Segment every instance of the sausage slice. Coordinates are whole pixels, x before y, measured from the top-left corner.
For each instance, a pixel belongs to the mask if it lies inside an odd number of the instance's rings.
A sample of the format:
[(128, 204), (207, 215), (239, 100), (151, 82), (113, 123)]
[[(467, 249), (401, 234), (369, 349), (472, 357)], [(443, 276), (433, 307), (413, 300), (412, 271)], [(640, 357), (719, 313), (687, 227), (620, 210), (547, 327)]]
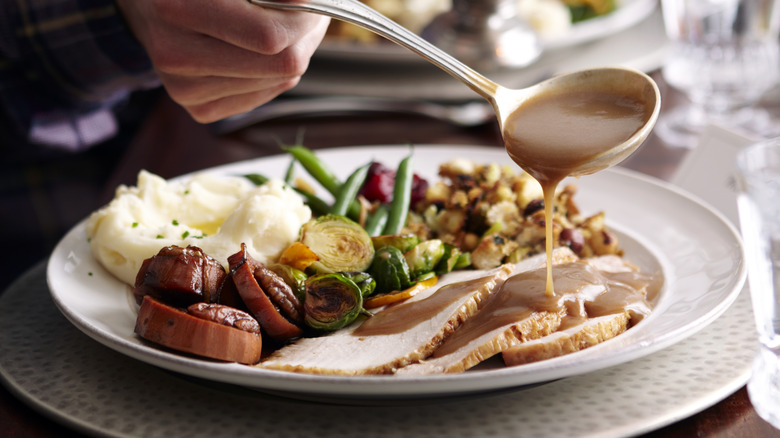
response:
[[(262, 350), (262, 339), (259, 332), (242, 330), (233, 326), (194, 316), (176, 308), (163, 303), (147, 295), (143, 299), (135, 325), (135, 333), (145, 339), (172, 349), (197, 355), (230, 362), (237, 362), (245, 364), (254, 364), (260, 361)], [(243, 317), (225, 319), (231, 320), (247, 320)], [(236, 309), (231, 309), (243, 313)]]

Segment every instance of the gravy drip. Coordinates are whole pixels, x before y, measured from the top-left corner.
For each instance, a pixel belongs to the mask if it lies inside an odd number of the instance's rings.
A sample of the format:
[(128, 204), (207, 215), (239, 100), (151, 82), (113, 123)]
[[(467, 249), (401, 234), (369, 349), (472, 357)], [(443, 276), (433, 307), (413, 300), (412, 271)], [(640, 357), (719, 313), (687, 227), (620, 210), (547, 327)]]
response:
[(489, 276), (446, 285), (442, 287), (435, 293), (429, 297), (420, 301), (403, 303), (378, 313), (365, 321), (353, 332), (353, 336), (368, 336), (387, 335), (400, 333), (428, 320), (445, 310), (449, 306), (466, 295), (474, 292), (477, 288), (481, 290), (483, 296), (478, 297), (478, 300), (485, 299), (493, 288), (481, 286), (489, 282), (496, 282), (495, 277)]
[(566, 318), (564, 324), (573, 325), (588, 318), (623, 312), (627, 310), (632, 313), (632, 322), (640, 320), (650, 312), (651, 307), (646, 298), (647, 291), (654, 283), (654, 276), (635, 271), (615, 273), (600, 271), (586, 262), (579, 261), (556, 265), (555, 290), (553, 294), (544, 294), (546, 269), (539, 268), (512, 275), (503, 283), (499, 289), (491, 294), (492, 287), (481, 287), (488, 282), (495, 281), (494, 277), (484, 277), (447, 285), (429, 297), (419, 301), (403, 303), (376, 314), (362, 323), (351, 335), (358, 336), (377, 336), (401, 333), (429, 320), (463, 297), (478, 288), (482, 291), (477, 299), (485, 304), (478, 313), (470, 318), (451, 335), (443, 345), (436, 350), (434, 358), (463, 347), (471, 340), (493, 330), (519, 322), (536, 312), (555, 312)]
[(491, 296), (482, 309), (459, 328), (434, 352), (433, 357), (441, 357), (467, 347), (471, 341), (496, 330), (502, 329), (524, 320), (537, 312), (550, 312), (559, 314), (561, 318), (560, 330), (580, 323), (591, 318), (630, 311), (632, 325), (650, 313), (651, 307), (646, 298), (646, 290), (652, 281), (652, 277), (637, 271), (613, 273), (599, 271), (585, 262), (579, 261), (556, 266), (554, 294), (545, 293), (546, 268), (541, 268), (516, 274), (507, 279), (499, 291)]
[(547, 265), (546, 294), (552, 296), (554, 286), (552, 268), (552, 257), (553, 241), (552, 225), (554, 194), (559, 183), (567, 176), (578, 176), (594, 172), (586, 164), (626, 141), (639, 130), (650, 117), (653, 110), (643, 103), (623, 95), (597, 90), (551, 92), (536, 96), (525, 102), (507, 118), (502, 131), (508, 155), (524, 170), (540, 183), (544, 193)]

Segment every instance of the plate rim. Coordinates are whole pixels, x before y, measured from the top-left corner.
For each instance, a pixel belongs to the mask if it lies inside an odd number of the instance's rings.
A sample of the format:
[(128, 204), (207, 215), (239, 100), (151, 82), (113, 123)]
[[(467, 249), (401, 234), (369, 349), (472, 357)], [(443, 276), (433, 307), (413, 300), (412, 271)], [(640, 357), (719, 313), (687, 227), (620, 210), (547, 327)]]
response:
[[(62, 298), (54, 281), (57, 262), (62, 259), (66, 244), (83, 236), (85, 219), (68, 232), (52, 253), (46, 270), (49, 289), (57, 308), (80, 330), (99, 342), (130, 357), (158, 366), (202, 378), (256, 388), (296, 393), (314, 393), (337, 397), (375, 397), (377, 387), (382, 388), (381, 397), (405, 397), (418, 394), (446, 396), (508, 387), (495, 381), (507, 378), (512, 382), (509, 387), (519, 386), (576, 375), (615, 365), (647, 355), (671, 345), (696, 333), (720, 316), (733, 302), (744, 284), (746, 275), (743, 250), (738, 231), (722, 214), (697, 197), (667, 182), (628, 169), (612, 168), (606, 172), (669, 192), (701, 208), (728, 231), (740, 250), (739, 270), (733, 277), (733, 287), (724, 300), (710, 310), (707, 315), (678, 328), (675, 333), (668, 334), (660, 341), (648, 346), (634, 346), (630, 359), (613, 356), (611, 361), (591, 360), (574, 371), (571, 366), (555, 367), (540, 371), (532, 382), (512, 378), (516, 371), (514, 367), (485, 371), (478, 371), (461, 374), (417, 377), (406, 376), (322, 376), (252, 368), (244, 365), (217, 363), (160, 350), (105, 333), (91, 321), (84, 321)], [(374, 145), (318, 149), (317, 154), (354, 153), (355, 149), (371, 150), (377, 157), (390, 150), (398, 154), (410, 146), (390, 145)], [(453, 151), (452, 157), (457, 156), (458, 151), (491, 152), (504, 150), (487, 146), (426, 144), (414, 146), (415, 150), (448, 149)], [(206, 171), (222, 173), (229, 169), (244, 166), (251, 166), (263, 161), (285, 158), (285, 153), (218, 166), (176, 177), (186, 178), (195, 173)], [(215, 379), (214, 370), (222, 370)], [(256, 382), (259, 373), (261, 382)], [(231, 373), (222, 373), (226, 369)]]

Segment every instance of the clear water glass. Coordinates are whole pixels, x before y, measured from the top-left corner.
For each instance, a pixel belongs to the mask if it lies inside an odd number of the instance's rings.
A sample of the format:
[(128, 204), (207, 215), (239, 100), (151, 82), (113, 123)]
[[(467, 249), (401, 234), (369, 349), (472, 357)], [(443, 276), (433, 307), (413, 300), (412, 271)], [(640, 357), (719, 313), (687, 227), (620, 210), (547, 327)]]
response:
[(772, 121), (772, 115), (754, 107), (764, 94), (775, 85), (780, 77), (780, 0), (661, 0), (666, 32), (672, 44), (661, 72), (667, 83), (686, 94), (691, 105), (683, 105), (667, 113), (658, 123), (657, 133), (671, 145), (687, 147), (695, 145), (699, 133), (709, 123), (717, 123), (738, 128), (761, 137), (779, 135), (777, 121)]
[(749, 285), (758, 334), (759, 348), (753, 364), (752, 376), (748, 384), (748, 391), (751, 401), (759, 415), (776, 427), (780, 429), (780, 138), (775, 138), (748, 147), (740, 152), (737, 158), (737, 175), (739, 191), (738, 201), (740, 224), (746, 251)]

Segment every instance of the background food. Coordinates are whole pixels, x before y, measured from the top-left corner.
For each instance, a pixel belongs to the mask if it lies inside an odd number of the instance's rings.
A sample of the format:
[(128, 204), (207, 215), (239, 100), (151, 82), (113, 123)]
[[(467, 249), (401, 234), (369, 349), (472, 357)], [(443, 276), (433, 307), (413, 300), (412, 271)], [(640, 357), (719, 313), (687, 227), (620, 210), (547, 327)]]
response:
[[(565, 34), (571, 27), (575, 23), (612, 12), (616, 6), (616, 0), (516, 0), (517, 12), (541, 37), (555, 37)], [(419, 34), (437, 16), (452, 9), (452, 0), (360, 0), (364, 3), (412, 31)], [(362, 43), (375, 43), (383, 40), (375, 34), (358, 26), (334, 19), (327, 31), (332, 40), (356, 41)]]
[[(360, 0), (364, 3), (414, 32), (418, 33), (438, 15), (449, 10), (452, 5), (451, 0)], [(379, 40), (376, 34), (357, 26), (338, 20), (332, 20), (328, 32), (330, 36), (367, 43)]]

